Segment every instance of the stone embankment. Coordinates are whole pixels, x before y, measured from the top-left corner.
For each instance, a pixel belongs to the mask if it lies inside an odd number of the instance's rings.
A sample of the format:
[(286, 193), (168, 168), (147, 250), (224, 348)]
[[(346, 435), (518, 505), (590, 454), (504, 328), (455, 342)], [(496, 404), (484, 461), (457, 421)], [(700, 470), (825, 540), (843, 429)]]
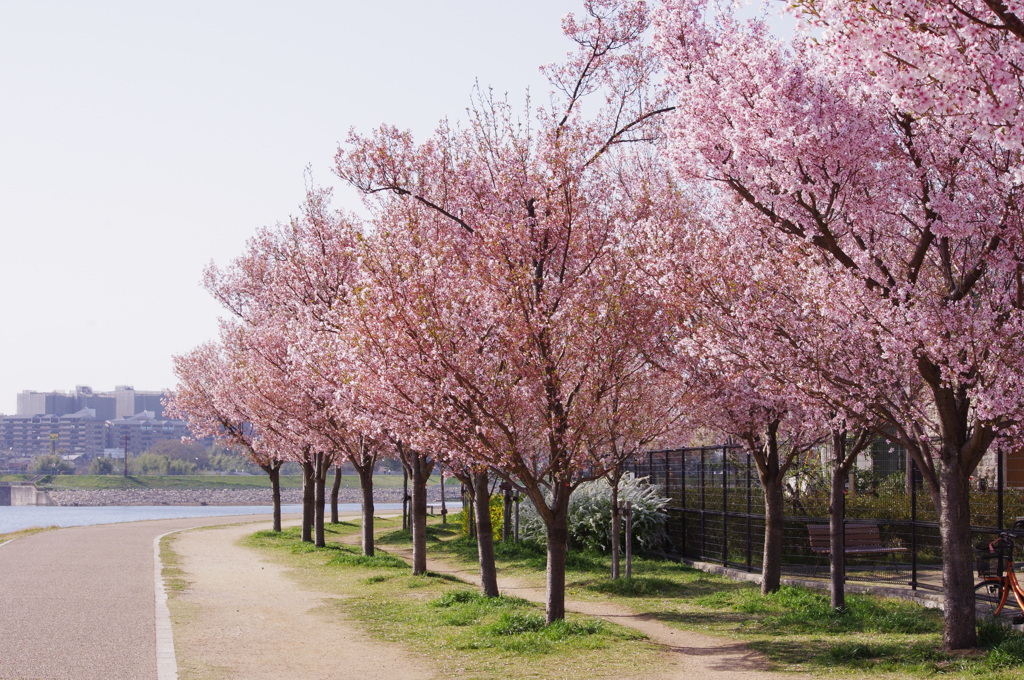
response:
[[(113, 489), (93, 490), (77, 489), (49, 490), (48, 495), (58, 506), (190, 505), (226, 505), (233, 506), (272, 505), (271, 489), (253, 489)], [(402, 503), (402, 489), (375, 488), (374, 498), (376, 503)], [(282, 504), (301, 504), (301, 489), (283, 489), (282, 494)], [(342, 503), (361, 503), (361, 492), (357, 489), (342, 489), (339, 498)], [(428, 487), (428, 502), (440, 503), (440, 487)], [(448, 488), (446, 494), (447, 501), (458, 500), (458, 491)]]

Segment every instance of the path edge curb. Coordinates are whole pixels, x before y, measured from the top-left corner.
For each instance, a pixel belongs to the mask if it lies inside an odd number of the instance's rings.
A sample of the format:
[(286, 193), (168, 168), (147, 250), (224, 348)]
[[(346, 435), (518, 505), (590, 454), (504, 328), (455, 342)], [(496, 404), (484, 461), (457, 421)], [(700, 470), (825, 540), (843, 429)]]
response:
[(153, 543), (154, 553), (155, 626), (157, 674), (157, 680), (178, 680), (178, 671), (173, 639), (173, 632), (168, 603), (168, 598), (162, 573), (163, 565), (160, 556), (160, 544), (163, 538), (182, 530), (165, 533), (155, 538)]

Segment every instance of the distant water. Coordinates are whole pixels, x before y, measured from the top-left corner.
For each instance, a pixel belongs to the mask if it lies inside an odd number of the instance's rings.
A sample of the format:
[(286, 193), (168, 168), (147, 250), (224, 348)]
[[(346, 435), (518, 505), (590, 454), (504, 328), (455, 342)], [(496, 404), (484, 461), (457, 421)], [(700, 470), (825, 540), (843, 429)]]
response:
[[(253, 506), (160, 506), (0, 506), (0, 534), (35, 527), (66, 527), (148, 520), (241, 515), (264, 515), (270, 522), (272, 515), (272, 507), (267, 505)], [(339, 504), (339, 512), (358, 512), (361, 506), (356, 503)], [(301, 513), (301, 505), (282, 505), (282, 513)], [(401, 509), (401, 504), (376, 504), (375, 510), (390, 510)]]

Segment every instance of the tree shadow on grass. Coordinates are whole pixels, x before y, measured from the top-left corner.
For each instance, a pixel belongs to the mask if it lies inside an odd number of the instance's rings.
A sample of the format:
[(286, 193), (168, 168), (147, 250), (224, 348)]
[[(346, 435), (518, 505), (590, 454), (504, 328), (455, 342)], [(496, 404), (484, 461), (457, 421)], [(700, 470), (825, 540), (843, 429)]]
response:
[(840, 672), (879, 670), (879, 665), (894, 671), (913, 672), (928, 669), (934, 672), (936, 664), (941, 664), (950, 657), (937, 648), (933, 641), (898, 641), (876, 642), (857, 640), (832, 643), (818, 639), (775, 638), (770, 640), (759, 640), (749, 643), (751, 648), (763, 654), (773, 662), (790, 665), (800, 664)]
[(678, 612), (652, 611), (648, 612), (641, 612), (639, 615), (680, 628), (720, 628), (724, 624), (741, 625), (750, 620), (748, 615), (736, 612), (708, 611)]
[(388, 545), (407, 543), (411, 543), (412, 538), (411, 533), (408, 529), (398, 529), (376, 536), (375, 541), (377, 544)]
[(698, 579), (684, 581), (656, 576), (637, 576), (630, 578), (622, 578), (615, 580), (609, 578), (580, 581), (576, 584), (592, 591), (625, 597), (645, 598), (650, 597), (667, 597), (683, 599), (696, 599), (725, 591), (729, 592), (739, 590), (749, 586), (738, 583), (713, 581)]

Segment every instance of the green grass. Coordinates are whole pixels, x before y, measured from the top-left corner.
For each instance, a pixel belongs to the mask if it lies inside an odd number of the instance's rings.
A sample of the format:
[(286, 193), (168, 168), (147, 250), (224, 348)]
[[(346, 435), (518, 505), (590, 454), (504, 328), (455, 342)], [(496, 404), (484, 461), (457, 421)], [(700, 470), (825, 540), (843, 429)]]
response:
[(176, 538), (174, 534), (162, 536), (159, 547), (159, 555), (162, 568), (162, 574), (166, 591), (170, 594), (186, 590), (189, 584), (186, 573), (181, 568), (181, 558), (171, 547), (171, 542)]
[(34, 534), (59, 528), (55, 526), (51, 526), (49, 527), (33, 527), (7, 533), (0, 533), (0, 543), (32, 535)]
[[(413, 651), (426, 656), (439, 670), (438, 676), (487, 679), (560, 677), (575, 680), (596, 677), (620, 677), (648, 669), (656, 671), (660, 664), (658, 653), (636, 632), (595, 619), (576, 617), (546, 627), (542, 608), (523, 599), (507, 597), (485, 598), (473, 587), (450, 575), (429, 573), (414, 577), (407, 563), (379, 549), (374, 557), (361, 556), (357, 547), (341, 541), (358, 530), (354, 525), (329, 525), (326, 548), (317, 548), (300, 542), (298, 528), (279, 533), (261, 531), (245, 539), (245, 544), (272, 554), (291, 568), (300, 580), (321, 591), (326, 590), (341, 595), (329, 605), (338, 608), (339, 614), (357, 621), (378, 638), (403, 644)], [(383, 531), (381, 545), (408, 545), (408, 532), (392, 531), (396, 520), (376, 520)], [(438, 529), (430, 530), (436, 542)]]
[[(988, 622), (979, 627), (980, 649), (963, 655), (941, 652), (941, 613), (904, 601), (848, 593), (845, 611), (832, 611), (827, 592), (788, 587), (764, 597), (755, 584), (732, 581), (668, 561), (640, 557), (634, 560), (633, 578), (611, 581), (609, 559), (601, 554), (570, 552), (567, 580), (568, 598), (612, 602), (682, 630), (691, 630), (739, 641), (764, 655), (772, 669), (824, 676), (908, 678), (931, 676), (1001, 680), (1023, 677), (1024, 636)], [(567, 621), (546, 626), (541, 608), (517, 598), (484, 598), (473, 588), (449, 575), (412, 576), (407, 564), (382, 550), (369, 559), (342, 541), (359, 530), (356, 524), (329, 525), (326, 549), (299, 542), (297, 528), (280, 534), (260, 532), (248, 539), (249, 544), (275, 554), (313, 587), (342, 595), (330, 604), (381, 639), (397, 642), (430, 658), (443, 675), (470, 678), (577, 678), (658, 675), (658, 656), (635, 633), (597, 619), (570, 616)], [(545, 551), (538, 545), (496, 544), (500, 578), (510, 576), (528, 585), (544, 587)], [(428, 526), (428, 553), (475, 571), (476, 545), (450, 524)], [(408, 548), (410, 536), (392, 520), (378, 520), (378, 546)]]
[[(1020, 669), (1024, 662), (1024, 636), (993, 624), (982, 624), (979, 630), (981, 649), (970, 654), (948, 654), (941, 651), (942, 613), (907, 601), (847, 593), (847, 608), (841, 613), (831, 610), (828, 592), (784, 586), (779, 592), (764, 597), (755, 583), (736, 582), (668, 561), (636, 557), (631, 579), (610, 580), (610, 559), (602, 554), (570, 552), (566, 577), (568, 597), (583, 600), (610, 601), (674, 627), (737, 639), (763, 654), (776, 669), (832, 676), (910, 678), (940, 674), (946, 677), (1005, 679), (1022, 677)], [(545, 549), (534, 544), (496, 544), (499, 575), (508, 575), (534, 586), (544, 586)], [(471, 569), (476, 559), (476, 543), (448, 528), (435, 527), (428, 533), (430, 550)]]

